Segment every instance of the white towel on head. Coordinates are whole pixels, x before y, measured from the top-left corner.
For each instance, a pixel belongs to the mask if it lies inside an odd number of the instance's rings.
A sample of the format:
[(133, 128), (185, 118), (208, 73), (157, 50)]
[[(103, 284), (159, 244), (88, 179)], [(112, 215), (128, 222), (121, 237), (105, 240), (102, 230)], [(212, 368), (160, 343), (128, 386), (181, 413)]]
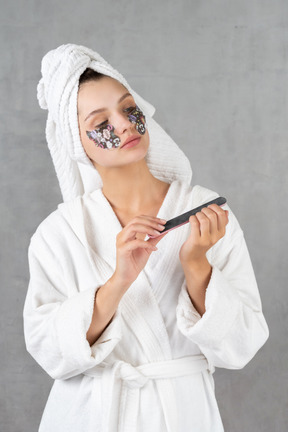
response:
[(98, 172), (87, 155), (81, 143), (77, 115), (77, 101), (79, 78), (87, 67), (116, 79), (127, 88), (134, 98), (137, 105), (141, 108), (145, 115), (150, 139), (150, 143), (146, 157), (146, 161), (150, 171), (156, 178), (171, 183), (175, 178), (190, 184), (192, 176), (192, 170), (188, 158), (167, 133), (159, 125), (152, 117), (155, 112), (155, 107), (145, 100), (133, 90), (123, 76), (110, 65), (96, 52), (83, 46), (72, 44), (66, 44), (48, 52), (43, 58), (41, 67), (42, 77), (38, 83), (37, 94), (39, 104), (42, 109), (48, 109), (48, 116), (46, 126), (46, 138), (62, 193), (63, 201), (69, 201), (86, 192), (90, 192), (103, 186), (102, 180)]

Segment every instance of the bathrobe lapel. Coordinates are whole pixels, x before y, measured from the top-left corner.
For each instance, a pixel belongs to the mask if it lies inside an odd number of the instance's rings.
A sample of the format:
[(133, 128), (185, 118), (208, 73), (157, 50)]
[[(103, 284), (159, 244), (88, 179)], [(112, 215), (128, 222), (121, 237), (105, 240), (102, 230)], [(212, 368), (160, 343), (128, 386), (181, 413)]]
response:
[[(188, 236), (189, 223), (172, 231), (159, 241), (157, 255), (152, 253), (145, 267), (123, 296), (118, 307), (125, 324), (138, 340), (143, 354), (149, 363), (173, 360), (167, 328), (159, 306), (158, 300), (161, 296), (170, 295), (175, 296), (175, 310), (171, 310), (171, 315), (176, 312), (177, 294), (170, 282), (170, 275), (175, 272), (184, 279), (184, 275), (179, 260), (175, 259), (177, 251)], [(116, 236), (123, 229), (109, 202), (99, 188), (93, 192), (70, 202), (67, 206), (63, 206), (63, 211), (68, 212), (67, 217), (68, 221), (72, 226), (73, 234), (77, 236), (84, 247), (91, 264), (97, 283), (103, 284), (112, 276), (116, 267)], [(190, 209), (192, 204), (191, 199), (191, 187), (176, 180), (171, 183), (157, 216), (168, 220)], [(157, 379), (155, 383), (157, 387), (162, 406), (166, 424), (169, 432), (178, 432), (178, 423), (176, 407), (177, 403), (173, 381), (165, 379)], [(140, 394), (137, 388), (128, 390), (126, 385), (121, 385), (121, 401), (126, 401), (128, 392), (130, 396), (130, 409), (119, 408), (118, 419), (119, 431), (129, 425), (129, 430), (135, 430), (137, 411)], [(110, 384), (104, 380), (105, 387), (103, 395), (106, 394), (105, 405), (114, 407), (118, 404), (109, 395), (109, 388), (112, 395), (115, 383), (113, 370), (119, 366), (119, 361), (114, 364), (106, 364), (105, 373)], [(115, 425), (110, 426), (110, 414), (103, 415), (102, 431), (115, 430)], [(139, 351), (139, 361), (141, 364), (141, 355)]]
[[(84, 205), (83, 196), (71, 202), (70, 215), (74, 230), (85, 247), (98, 280), (100, 274), (103, 282), (111, 277), (116, 267), (116, 235), (123, 229), (109, 202), (103, 194), (100, 188), (84, 197), (88, 205)], [(171, 349), (166, 327), (157, 301), (157, 292), (162, 291), (161, 283), (166, 283), (164, 277), (159, 276), (159, 285), (153, 289), (148, 276), (149, 272), (153, 271), (153, 261), (157, 262), (157, 256), (152, 253), (145, 267), (140, 273), (137, 278), (123, 296), (119, 304), (123, 318), (131, 330), (139, 340), (147, 357), (150, 361), (171, 360)], [(177, 215), (182, 211), (185, 200), (184, 194), (188, 186), (182, 184), (179, 180), (175, 180), (171, 184), (159, 211), (157, 217), (163, 217), (167, 220)], [(165, 247), (165, 255), (170, 249), (175, 258), (175, 247), (181, 246), (187, 237), (188, 231), (184, 227), (190, 226), (187, 224), (165, 236), (158, 244), (158, 255)], [(186, 204), (184, 211), (189, 208), (189, 203)]]

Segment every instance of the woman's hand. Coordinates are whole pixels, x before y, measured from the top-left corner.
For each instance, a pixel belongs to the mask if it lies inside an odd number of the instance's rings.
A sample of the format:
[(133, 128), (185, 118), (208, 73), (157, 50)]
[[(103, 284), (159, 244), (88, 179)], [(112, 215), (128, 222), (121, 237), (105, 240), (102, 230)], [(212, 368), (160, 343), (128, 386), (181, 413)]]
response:
[(179, 258), (182, 265), (192, 266), (195, 263), (203, 262), (206, 258), (206, 252), (220, 239), (225, 235), (226, 227), (228, 223), (228, 211), (215, 204), (213, 204), (204, 208), (199, 212), (189, 218), (189, 220), (191, 227), (191, 232), (189, 237), (183, 244), (179, 253)]
[(120, 281), (123, 286), (130, 286), (134, 281), (145, 266), (152, 252), (153, 251), (157, 250), (156, 244), (166, 235), (166, 233), (156, 238), (151, 238), (146, 241), (136, 237), (137, 233), (142, 233), (154, 235), (160, 233), (164, 228), (166, 221), (152, 216), (141, 215), (132, 219), (116, 236), (116, 268), (114, 273), (116, 278)]

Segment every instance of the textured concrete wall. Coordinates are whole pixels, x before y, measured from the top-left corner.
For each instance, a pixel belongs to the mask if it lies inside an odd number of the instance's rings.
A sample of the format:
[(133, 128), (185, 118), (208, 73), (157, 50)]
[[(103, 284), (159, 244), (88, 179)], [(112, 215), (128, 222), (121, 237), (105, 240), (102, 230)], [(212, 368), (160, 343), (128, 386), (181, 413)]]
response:
[(1, 279), (0, 325), (1, 339), (0, 364), (0, 429), (4, 432), (31, 432), (37, 429), (52, 381), (25, 350), (22, 320), (22, 311), (29, 278), (27, 251), (29, 240), (38, 225), (62, 200), (55, 172), (45, 140), (46, 113), (39, 108), (36, 97), (36, 86), (40, 77), (40, 60), (47, 51), (61, 44), (71, 42), (88, 46), (96, 50), (124, 75), (132, 87), (156, 107), (155, 118), (172, 136), (190, 159), (194, 175), (193, 182), (214, 190), (227, 197), (244, 231), (259, 286), (264, 311), (270, 330), (269, 341), (242, 371), (219, 369), (215, 372), (217, 398), (227, 432), (259, 431), (264, 432), (283, 432), (288, 430), (287, 383), (287, 255), (287, 127), (288, 0), (236, 0), (121, 1), (32, 0), (8, 2), (1, 0), (0, 29), (0, 79), (1, 207)]

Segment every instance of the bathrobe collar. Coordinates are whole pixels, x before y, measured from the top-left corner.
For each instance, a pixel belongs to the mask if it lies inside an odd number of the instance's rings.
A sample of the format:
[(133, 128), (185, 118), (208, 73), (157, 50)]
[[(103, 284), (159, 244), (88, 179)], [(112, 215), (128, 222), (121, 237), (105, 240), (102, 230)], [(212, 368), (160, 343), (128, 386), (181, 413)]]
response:
[[(100, 188), (91, 193), (83, 195), (68, 203), (63, 203), (59, 206), (66, 215), (76, 234), (85, 247), (90, 258), (91, 264), (95, 269), (100, 267), (105, 281), (111, 277), (116, 267), (116, 247), (115, 240), (117, 235), (123, 228), (110, 204)], [(171, 349), (166, 327), (154, 292), (144, 268), (123, 296), (118, 306), (122, 313), (123, 317), (127, 322), (136, 336), (141, 338), (141, 344), (149, 361), (167, 360), (172, 358)], [(177, 215), (185, 202), (185, 194), (190, 187), (178, 180), (173, 180), (170, 185), (157, 216), (168, 220)], [(173, 230), (170, 234), (161, 239), (157, 245), (158, 249), (157, 254), (165, 251), (165, 256), (179, 245), (183, 244), (187, 235), (187, 224), (177, 230)], [(152, 253), (146, 266), (154, 261)], [(95, 216), (91, 222), (91, 207)], [(187, 210), (190, 204), (187, 202)]]

